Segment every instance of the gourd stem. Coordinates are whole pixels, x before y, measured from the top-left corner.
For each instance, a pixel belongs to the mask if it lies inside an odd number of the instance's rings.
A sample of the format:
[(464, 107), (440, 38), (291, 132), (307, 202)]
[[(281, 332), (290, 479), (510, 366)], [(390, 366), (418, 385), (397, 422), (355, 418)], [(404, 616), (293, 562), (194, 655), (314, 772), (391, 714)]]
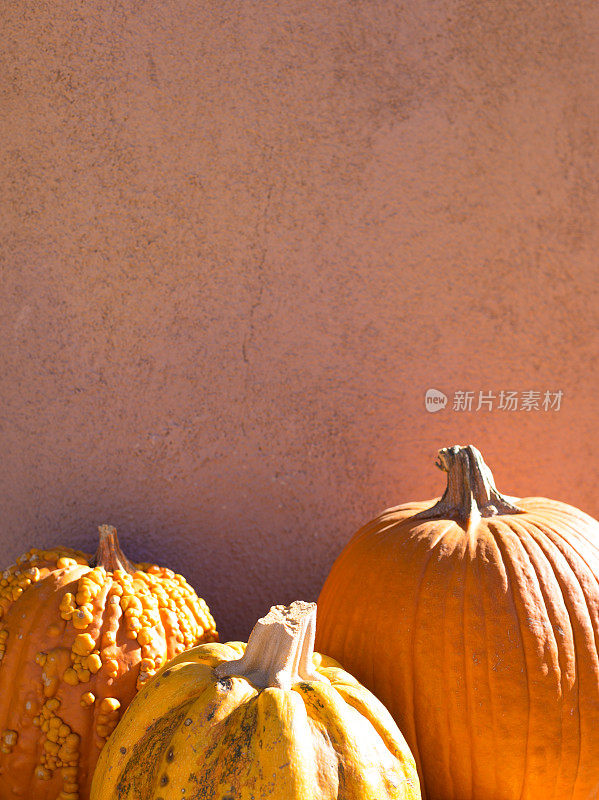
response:
[(122, 551), (118, 540), (116, 528), (110, 525), (104, 524), (99, 527), (99, 544), (95, 555), (90, 564), (92, 566), (101, 566), (108, 572), (113, 572), (116, 570), (121, 570), (130, 574), (134, 573), (136, 569), (126, 557)]
[(258, 620), (250, 635), (244, 655), (241, 659), (221, 663), (216, 666), (215, 671), (218, 678), (243, 676), (258, 689), (270, 687), (288, 690), (295, 684), (302, 681), (319, 681), (328, 682), (326, 678), (317, 672), (312, 662), (316, 624), (316, 604), (297, 601), (288, 606), (273, 606), (265, 617)]
[(464, 525), (469, 525), (483, 517), (507, 514), (515, 514), (524, 513), (521, 509), (496, 490), (492, 473), (484, 461), (480, 452), (473, 445), (463, 446), (456, 446), (439, 450), (436, 466), (447, 473), (447, 487), (443, 496), (434, 506), (415, 515), (412, 519), (453, 519)]

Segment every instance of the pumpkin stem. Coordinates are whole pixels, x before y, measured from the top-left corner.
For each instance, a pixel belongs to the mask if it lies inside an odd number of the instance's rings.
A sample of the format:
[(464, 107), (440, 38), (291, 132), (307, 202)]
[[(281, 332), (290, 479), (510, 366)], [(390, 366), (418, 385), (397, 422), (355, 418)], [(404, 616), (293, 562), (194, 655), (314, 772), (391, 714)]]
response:
[(92, 566), (101, 566), (108, 572), (113, 572), (116, 570), (121, 570), (130, 574), (134, 573), (136, 569), (126, 557), (122, 551), (118, 540), (116, 528), (110, 525), (104, 524), (99, 527), (99, 544), (95, 555), (90, 564)]
[(486, 517), (498, 515), (523, 513), (523, 510), (512, 503), (496, 489), (492, 473), (484, 461), (480, 452), (473, 445), (463, 446), (456, 446), (439, 450), (436, 466), (447, 473), (447, 487), (443, 496), (434, 506), (415, 515), (413, 519), (453, 519), (467, 526), (478, 521), (482, 517)]
[(316, 624), (316, 603), (297, 601), (288, 606), (273, 606), (265, 617), (258, 620), (250, 635), (244, 655), (241, 659), (218, 664), (215, 669), (218, 678), (238, 676), (244, 677), (258, 689), (273, 687), (288, 690), (295, 684), (302, 681), (318, 681), (327, 682), (326, 678), (317, 672), (312, 662)]

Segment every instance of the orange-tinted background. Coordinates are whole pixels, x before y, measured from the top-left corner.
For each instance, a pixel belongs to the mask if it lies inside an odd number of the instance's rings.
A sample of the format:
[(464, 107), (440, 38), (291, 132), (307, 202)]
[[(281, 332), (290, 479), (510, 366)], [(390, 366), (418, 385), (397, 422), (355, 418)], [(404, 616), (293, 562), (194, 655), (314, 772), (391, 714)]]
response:
[[(93, 551), (98, 523), (115, 523), (130, 558), (163, 562), (184, 573), (209, 602), (224, 638), (246, 637), (253, 620), (275, 602), (315, 598), (332, 561), (357, 526), (387, 506), (440, 493), (444, 477), (432, 467), (438, 446), (477, 443), (507, 494), (547, 494), (599, 516), (597, 427), (598, 414), (599, 6), (594, 2), (487, 0), (420, 2), (303, 0), (246, 2), (6, 0), (2, 5), (2, 169), (3, 285), (1, 317), (0, 465), (1, 565), (33, 545), (61, 542)], [(454, 391), (564, 391), (560, 411), (452, 411)], [(450, 397), (445, 411), (426, 413), (423, 393), (433, 386)]]

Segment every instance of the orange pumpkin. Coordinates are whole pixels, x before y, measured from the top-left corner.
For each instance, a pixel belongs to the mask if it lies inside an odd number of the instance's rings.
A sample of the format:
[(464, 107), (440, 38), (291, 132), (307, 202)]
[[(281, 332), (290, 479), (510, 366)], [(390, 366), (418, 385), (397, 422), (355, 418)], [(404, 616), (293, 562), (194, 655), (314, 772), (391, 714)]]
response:
[[(441, 449), (438, 464), (448, 475), (447, 491), (438, 502), (412, 503), (388, 510), (358, 532), (335, 562), (318, 601), (317, 648), (336, 658), (385, 703), (394, 716), (416, 758), (427, 800), (590, 800), (599, 798), (599, 523), (574, 507), (543, 498), (507, 499), (496, 490), (490, 471), (474, 446)], [(372, 648), (372, 641), (385, 641), (385, 648)]]
[(43, 551), (32, 549), (3, 573), (0, 585), (0, 799), (53, 800), (87, 800), (92, 776), (99, 752), (137, 690), (170, 658), (198, 643), (217, 640), (214, 622), (206, 605), (180, 575), (152, 564), (132, 565), (122, 553), (113, 527), (101, 526), (99, 549), (93, 558), (81, 552), (61, 547)]

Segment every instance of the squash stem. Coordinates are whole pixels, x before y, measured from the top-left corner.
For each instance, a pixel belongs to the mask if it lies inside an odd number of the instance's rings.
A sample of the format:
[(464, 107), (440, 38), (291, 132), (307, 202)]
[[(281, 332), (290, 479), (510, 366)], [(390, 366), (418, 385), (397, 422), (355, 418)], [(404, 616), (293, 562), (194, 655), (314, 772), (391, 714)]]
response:
[(316, 604), (297, 601), (288, 606), (273, 606), (265, 617), (258, 620), (250, 635), (244, 656), (238, 660), (221, 663), (214, 668), (218, 678), (242, 676), (260, 690), (269, 687), (289, 690), (294, 684), (303, 681), (318, 681), (327, 682), (326, 678), (318, 673), (314, 667), (312, 661), (316, 623)]
[(484, 461), (480, 452), (473, 445), (461, 446), (457, 445), (439, 450), (436, 465), (447, 473), (447, 487), (443, 496), (434, 506), (415, 515), (412, 519), (454, 519), (466, 527), (474, 523), (480, 518), (498, 515), (523, 513), (524, 512), (496, 489), (492, 473)]
[(118, 540), (116, 528), (110, 525), (104, 524), (99, 527), (99, 544), (94, 559), (90, 562), (92, 566), (101, 566), (108, 572), (113, 572), (116, 570), (121, 570), (130, 574), (134, 573), (136, 569), (126, 557), (122, 551)]

